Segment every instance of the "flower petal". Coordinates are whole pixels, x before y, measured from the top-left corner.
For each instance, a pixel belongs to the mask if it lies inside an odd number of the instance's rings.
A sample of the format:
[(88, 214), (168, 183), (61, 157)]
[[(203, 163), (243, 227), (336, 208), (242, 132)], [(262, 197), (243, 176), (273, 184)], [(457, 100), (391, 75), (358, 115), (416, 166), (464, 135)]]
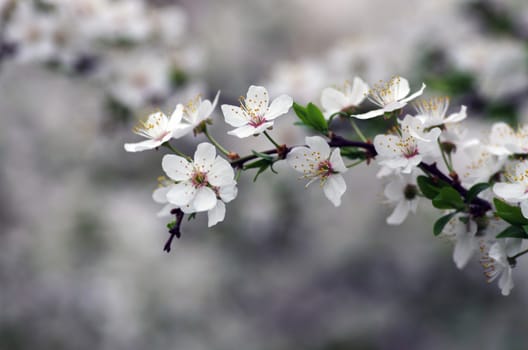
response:
[(165, 187), (160, 187), (153, 191), (152, 197), (155, 202), (163, 204), (168, 202), (167, 199), (167, 194), (169, 191), (171, 187), (172, 186), (163, 186)]
[(328, 159), (330, 155), (330, 147), (326, 141), (326, 140), (319, 136), (314, 136), (310, 137), (306, 137), (305, 140), (306, 143), (310, 148), (312, 152), (316, 152), (318, 157), (320, 158), (319, 162), (320, 161)]
[(182, 181), (189, 180), (192, 175), (192, 164), (184, 158), (176, 155), (168, 154), (163, 157), (162, 162), (162, 168), (167, 175), (169, 177), (173, 180), (178, 181)]
[(511, 201), (516, 201), (520, 197), (524, 195), (525, 191), (525, 186), (519, 183), (496, 183), (493, 187), (493, 192), (498, 196)]
[(171, 188), (167, 194), (167, 199), (170, 203), (181, 207), (187, 205), (192, 201), (196, 194), (196, 190), (192, 184), (188, 182), (182, 182), (170, 187)]
[(347, 99), (344, 94), (340, 91), (333, 88), (326, 88), (322, 91), (321, 100), (321, 104), (323, 108), (329, 115), (339, 111), (345, 107), (347, 107)]
[(207, 187), (202, 187), (197, 190), (193, 200), (192, 205), (196, 211), (196, 212), (207, 211), (216, 207), (217, 199), (216, 195), (212, 189)]
[(343, 177), (339, 174), (335, 174), (329, 176), (326, 180), (323, 186), (323, 190), (325, 195), (336, 207), (340, 206), (341, 202), (341, 197), (345, 192), (347, 187)]
[(423, 92), (426, 86), (423, 82), (420, 90), (419, 90), (413, 94), (412, 94), (406, 98), (401, 99), (400, 102), (405, 103), (406, 103), (410, 101), (423, 94)]
[(330, 163), (334, 171), (336, 171), (340, 173), (344, 173), (348, 170), (346, 167), (340, 154), (340, 148), (336, 148), (331, 152), (330, 157)]
[(264, 113), (267, 111), (269, 103), (269, 98), (267, 90), (264, 87), (251, 85), (248, 90), (245, 101), (246, 106), (253, 111), (258, 114)]
[(162, 145), (162, 141), (152, 140), (154, 139), (150, 139), (148, 140), (147, 140), (135, 143), (126, 143), (125, 142), (124, 147), (127, 152), (138, 152), (148, 150), (150, 150), (158, 147)]
[(316, 166), (317, 164), (312, 158), (307, 156), (310, 154), (311, 150), (306, 147), (296, 147), (290, 151), (287, 156), (287, 161), (290, 166), (297, 171), (305, 174), (310, 173), (311, 169), (310, 164)]
[(360, 78), (359, 77), (355, 77), (353, 81), (353, 84), (350, 92), (347, 93), (347, 96), (348, 104), (355, 106), (359, 105), (366, 97), (368, 93), (369, 89), (368, 85)]
[(208, 100), (203, 101), (200, 106), (197, 113), (197, 117), (195, 121), (194, 121), (196, 125), (200, 123), (202, 121), (206, 119), (211, 115), (215, 108), (219, 99), (220, 91), (218, 91), (212, 103)]
[(248, 125), (244, 125), (233, 130), (226, 132), (230, 135), (234, 135), (240, 138), (245, 138), (254, 135), (256, 129), (252, 126)]
[(394, 96), (396, 100), (401, 100), (407, 96), (409, 94), (410, 90), (409, 84), (408, 80), (402, 77), (396, 77), (391, 81), (392, 85), (391, 84), (390, 88), (392, 92), (392, 96)]
[(217, 202), (216, 206), (212, 209), (208, 211), (208, 227), (211, 227), (224, 220), (225, 216), (226, 210), (225, 204), (221, 201), (217, 201)]
[(196, 150), (194, 154), (194, 163), (195, 167), (198, 167), (201, 171), (208, 172), (210, 171), (216, 158), (216, 149), (211, 143), (203, 142), (198, 145)]
[(234, 173), (233, 169), (231, 165), (228, 161), (221, 157), (217, 157), (214, 162), (208, 174), (208, 180), (211, 185), (220, 187), (229, 184), (233, 182), (234, 178)]
[(450, 115), (444, 119), (444, 123), (456, 123), (466, 119), (467, 115), (466, 110), (467, 110), (466, 106), (463, 105), (458, 113), (454, 113)]
[(399, 201), (397, 205), (392, 213), (386, 220), (387, 224), (392, 225), (398, 225), (402, 223), (406, 218), (408, 215), (410, 208), (406, 200), (404, 199), (400, 201)]
[(163, 217), (167, 217), (171, 216), (171, 212), (174, 207), (174, 205), (169, 203), (165, 205), (164, 205), (162, 209), (161, 210), (157, 212), (156, 216), (161, 218)]
[(293, 101), (292, 97), (285, 95), (281, 95), (273, 100), (267, 111), (264, 116), (266, 120), (272, 120), (284, 114), (288, 113), (289, 109), (292, 107)]
[(224, 116), (225, 122), (235, 127), (240, 127), (247, 124), (249, 120), (249, 118), (245, 112), (240, 107), (231, 105), (224, 104), (220, 107)]
[(182, 104), (178, 104), (172, 114), (168, 122), (168, 128), (171, 132), (181, 121), (183, 116), (183, 112), (184, 108)]
[(371, 111), (361, 114), (351, 115), (352, 117), (363, 120), (372, 118), (383, 115), (385, 112), (386, 111), (382, 108), (383, 109), (379, 109)]
[(237, 194), (238, 191), (236, 186), (237, 184), (234, 180), (231, 184), (224, 186), (220, 187), (219, 191), (219, 195), (223, 202), (228, 203), (234, 199), (236, 198)]

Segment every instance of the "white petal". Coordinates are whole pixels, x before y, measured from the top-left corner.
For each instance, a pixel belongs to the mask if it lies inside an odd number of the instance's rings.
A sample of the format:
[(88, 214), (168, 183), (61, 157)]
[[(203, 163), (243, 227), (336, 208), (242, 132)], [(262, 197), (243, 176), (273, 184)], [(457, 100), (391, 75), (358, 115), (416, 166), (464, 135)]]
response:
[(320, 157), (321, 157), (321, 160), (325, 160), (329, 158), (330, 154), (330, 147), (327, 142), (326, 140), (319, 136), (313, 136), (311, 137), (306, 137), (305, 140), (306, 143), (310, 148), (312, 152), (318, 152)]
[(335, 148), (331, 153), (330, 158), (330, 163), (334, 171), (341, 173), (345, 173), (348, 169), (346, 167), (340, 154), (340, 150), (339, 148)]
[(287, 161), (290, 166), (295, 170), (302, 173), (308, 173), (310, 170), (310, 164), (313, 164), (314, 167), (318, 164), (312, 158), (308, 156), (311, 152), (311, 150), (305, 147), (295, 147), (288, 153), (287, 157)]
[(164, 217), (168, 217), (172, 215), (171, 212), (172, 210), (175, 206), (172, 204), (168, 203), (159, 211), (157, 212), (156, 216), (161, 218)]
[(395, 81), (393, 81), (393, 86), (392, 84), (391, 89), (396, 100), (401, 100), (407, 96), (409, 94), (410, 90), (409, 84), (408, 80), (402, 77), (397, 77)]
[(379, 109), (371, 111), (361, 114), (352, 115), (352, 117), (363, 120), (366, 119), (370, 119), (379, 116), (383, 115), (385, 112), (386, 111), (382, 108), (383, 109)]
[(500, 278), (498, 283), (499, 287), (501, 290), (502, 295), (507, 296), (509, 295), (514, 286), (512, 275), (512, 269), (508, 266), (502, 273), (501, 278)]
[(209, 143), (205, 142), (199, 144), (194, 154), (194, 165), (202, 171), (209, 172), (213, 165), (215, 161), (216, 157), (216, 147)]
[(528, 200), (525, 200), (520, 203), (520, 204), (522, 215), (526, 218), (528, 218)]
[(396, 202), (400, 201), (404, 199), (404, 184), (402, 180), (398, 177), (387, 184), (384, 190), (384, 194), (387, 199), (391, 201)]
[(169, 120), (168, 124), (168, 128), (169, 130), (173, 130), (181, 121), (183, 116), (183, 110), (184, 108), (182, 104), (178, 104), (172, 114)]
[(329, 175), (323, 187), (323, 191), (326, 196), (336, 207), (340, 206), (341, 202), (341, 196), (345, 193), (346, 189), (346, 184), (343, 177), (339, 174)]
[(192, 205), (197, 212), (207, 211), (215, 207), (217, 202), (217, 197), (213, 190), (207, 187), (202, 187), (197, 190), (193, 202), (192, 200)]
[(221, 157), (217, 157), (214, 162), (212, 167), (208, 174), (208, 180), (211, 185), (216, 186), (224, 186), (233, 182), (234, 178), (234, 173), (233, 169), (231, 165), (228, 161)]
[(410, 209), (408, 204), (406, 200), (400, 200), (391, 215), (386, 220), (387, 224), (394, 225), (398, 225), (402, 223), (406, 218), (408, 216), (409, 210)]
[(167, 203), (167, 194), (170, 189), (171, 186), (166, 186), (164, 187), (160, 187), (153, 191), (152, 197), (155, 202), (163, 204), (163, 203)]
[(289, 109), (292, 107), (293, 101), (292, 97), (285, 95), (281, 95), (274, 100), (273, 100), (267, 111), (264, 116), (266, 120), (272, 120), (276, 118), (281, 115), (288, 113)]
[(247, 125), (246, 125), (235, 129), (228, 132), (226, 132), (230, 135), (233, 135), (238, 137), (241, 138), (245, 138), (254, 135), (256, 130), (253, 126)]
[(245, 111), (243, 111), (240, 107), (231, 105), (224, 104), (220, 107), (224, 116), (225, 121), (232, 126), (236, 127), (240, 127), (247, 124), (249, 119)]
[(368, 85), (360, 78), (358, 77), (354, 77), (352, 88), (349, 94), (347, 94), (348, 103), (351, 105), (356, 106), (358, 105), (365, 99), (369, 89)]
[(253, 134), (256, 135), (257, 135), (265, 131), (269, 128), (272, 127), (274, 122), (273, 121), (269, 121), (260, 125), (255, 128), (254, 129)]
[(375, 136), (373, 143), (376, 151), (380, 156), (385, 157), (395, 157), (401, 155), (401, 150), (399, 144), (401, 141), (400, 137), (393, 135), (385, 135), (381, 134)]
[(470, 259), (473, 255), (476, 250), (477, 246), (477, 242), (475, 240), (473, 236), (470, 232), (465, 232), (457, 235), (456, 239), (456, 243), (453, 254), (453, 259), (457, 267), (457, 268), (461, 269), (465, 267)]
[(154, 149), (160, 146), (164, 142), (150, 139), (148, 140), (143, 141), (136, 143), (128, 143), (124, 144), (124, 147), (127, 152), (137, 152)]
[(192, 164), (188, 162), (185, 158), (175, 155), (168, 154), (164, 156), (162, 160), (162, 167), (167, 176), (176, 181), (184, 181), (190, 179), (192, 175)]
[(167, 200), (171, 203), (178, 206), (184, 206), (190, 203), (193, 199), (197, 190), (188, 182), (182, 182), (170, 187), (171, 188), (167, 194)]
[(525, 185), (518, 183), (496, 183), (493, 187), (493, 192), (498, 196), (508, 200), (514, 201), (524, 195), (525, 191)]
[(203, 101), (199, 108), (197, 115), (197, 120), (195, 121), (197, 124), (204, 120), (210, 116), (214, 110), (218, 102), (220, 91), (218, 91), (212, 103), (208, 100)]
[(345, 107), (347, 107), (347, 99), (344, 94), (340, 91), (333, 88), (326, 88), (322, 91), (321, 100), (321, 104), (324, 110), (331, 114), (339, 111)]
[(225, 204), (221, 201), (217, 201), (217, 202), (216, 206), (212, 209), (208, 211), (208, 227), (211, 227), (224, 220), (225, 216), (226, 210)]
[(219, 195), (222, 200), (226, 203), (228, 203), (234, 199), (236, 198), (238, 190), (237, 189), (236, 185), (237, 185), (235, 181), (234, 180), (231, 184), (224, 186), (220, 187), (219, 191)]
[(461, 106), (461, 108), (459, 112), (458, 113), (454, 113), (445, 118), (444, 123), (456, 123), (466, 119), (467, 115), (466, 110), (467, 109), (466, 106)]
[(188, 134), (193, 130), (194, 126), (190, 124), (186, 123), (181, 123), (177, 125), (176, 125), (172, 132), (172, 133), (171, 137), (175, 139), (181, 138), (182, 137)]
[(267, 110), (269, 103), (269, 97), (266, 88), (259, 86), (255, 86), (253, 85), (249, 87), (247, 94), (245, 102), (246, 106), (254, 111), (258, 114), (263, 113)]
[(400, 101), (404, 103), (406, 103), (410, 101), (423, 94), (423, 92), (426, 86), (423, 82), (422, 84), (421, 89), (406, 98), (401, 99)]

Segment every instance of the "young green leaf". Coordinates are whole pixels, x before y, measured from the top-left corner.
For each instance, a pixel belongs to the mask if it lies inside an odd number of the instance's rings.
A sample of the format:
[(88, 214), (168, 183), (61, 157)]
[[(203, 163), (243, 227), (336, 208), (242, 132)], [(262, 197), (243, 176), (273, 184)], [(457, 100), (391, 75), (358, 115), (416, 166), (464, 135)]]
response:
[(469, 189), (469, 190), (466, 197), (466, 201), (467, 203), (471, 203), (477, 197), (479, 193), (485, 190), (491, 186), (489, 183), (477, 183)]
[(442, 181), (438, 180), (434, 180), (427, 176), (422, 175), (417, 177), (417, 183), (420, 190), (425, 197), (432, 200), (437, 196), (440, 191), (441, 187), (449, 186), (448, 184)]
[(494, 202), (496, 209), (496, 215), (498, 216), (507, 222), (514, 225), (528, 225), (528, 220), (523, 216), (520, 207), (510, 205), (495, 197)]
[(452, 212), (454, 213), (450, 213), (439, 218), (434, 224), (433, 232), (435, 236), (439, 235), (442, 231), (445, 226), (457, 212)]
[(517, 238), (528, 239), (528, 235), (523, 228), (522, 228), (518, 226), (510, 226), (504, 230), (495, 237), (500, 238)]
[(320, 110), (315, 104), (311, 103), (309, 103), (306, 108), (307, 114), (307, 118), (310, 126), (314, 129), (320, 132), (325, 133), (328, 131), (328, 127), (326, 119), (325, 119), (323, 114)]
[(456, 190), (451, 187), (442, 187), (438, 194), (432, 201), (433, 206), (439, 209), (452, 209), (461, 210), (465, 208), (464, 202), (460, 194)]

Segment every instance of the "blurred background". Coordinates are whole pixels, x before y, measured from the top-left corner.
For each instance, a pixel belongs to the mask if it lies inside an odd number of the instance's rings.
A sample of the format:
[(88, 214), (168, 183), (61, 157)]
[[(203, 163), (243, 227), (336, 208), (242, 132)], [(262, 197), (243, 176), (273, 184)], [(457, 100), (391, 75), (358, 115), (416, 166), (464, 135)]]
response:
[[(256, 349), (342, 350), (347, 349), (527, 349), (528, 263), (522, 259), (514, 272), (515, 288), (509, 297), (502, 297), (496, 284), (487, 285), (477, 256), (462, 272), (452, 262), (452, 243), (432, 236), (432, 224), (438, 215), (424, 200), (419, 207), (419, 215), (409, 217), (401, 227), (384, 224), (391, 208), (383, 204), (383, 184), (375, 179), (376, 166), (359, 166), (346, 175), (348, 189), (340, 208), (334, 208), (315, 185), (307, 190), (292, 170), (278, 164), (279, 176), (266, 172), (253, 184), (251, 171), (242, 175), (237, 199), (228, 205), (226, 220), (209, 230), (203, 213), (183, 225), (183, 237), (174, 243), (170, 255), (161, 250), (168, 235), (165, 220), (155, 217), (160, 206), (151, 200), (164, 150), (132, 154), (124, 152), (122, 143), (140, 140), (130, 130), (138, 119), (159, 108), (168, 113), (178, 104), (200, 93), (209, 100), (221, 89), (220, 103), (234, 103), (250, 84), (264, 84), (273, 96), (287, 92), (299, 103), (318, 102), (322, 88), (359, 76), (370, 83), (398, 74), (408, 78), (414, 91), (424, 80), (429, 95), (451, 95), (453, 110), (466, 103), (472, 130), (484, 130), (493, 121), (504, 120), (515, 126), (528, 118), (528, 3), (524, 0), (456, 1), (383, 0), (269, 1), (213, 0), (152, 1), (72, 0), (0, 0), (0, 164), (0, 349)], [(269, 146), (261, 140), (227, 137), (218, 107), (211, 132), (226, 145), (242, 154)], [(290, 112), (271, 133), (279, 142), (301, 144), (307, 130), (292, 125), (294, 117)], [(178, 139), (179, 148), (191, 153), (204, 136)]]

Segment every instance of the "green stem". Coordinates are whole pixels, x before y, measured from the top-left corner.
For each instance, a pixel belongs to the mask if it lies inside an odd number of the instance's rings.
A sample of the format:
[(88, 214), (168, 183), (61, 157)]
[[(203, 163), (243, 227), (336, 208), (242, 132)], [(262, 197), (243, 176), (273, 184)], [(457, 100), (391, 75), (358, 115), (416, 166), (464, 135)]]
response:
[(242, 168), (238, 168), (236, 172), (235, 179), (237, 181), (239, 180), (242, 170)]
[(209, 133), (206, 126), (204, 128), (203, 132), (212, 144), (221, 152), (225, 155), (227, 156), (231, 153), (229, 151), (219, 144), (219, 142), (214, 139)]
[(163, 142), (163, 147), (164, 146), (168, 148), (173, 152), (178, 155), (190, 161), (192, 161), (192, 160), (189, 156), (185, 155), (185, 154), (174, 147), (168, 141), (164, 143)]
[(360, 138), (363, 142), (367, 142), (367, 140), (366, 138), (357, 125), (353, 119), (351, 119), (351, 124), (353, 128), (356, 133)]
[(360, 164), (366, 160), (363, 159), (361, 159), (351, 164), (347, 165), (346, 164), (346, 168), (351, 168), (355, 166)]
[(280, 148), (280, 145), (266, 132), (268, 131), (264, 131), (263, 133), (266, 137), (276, 148)]

